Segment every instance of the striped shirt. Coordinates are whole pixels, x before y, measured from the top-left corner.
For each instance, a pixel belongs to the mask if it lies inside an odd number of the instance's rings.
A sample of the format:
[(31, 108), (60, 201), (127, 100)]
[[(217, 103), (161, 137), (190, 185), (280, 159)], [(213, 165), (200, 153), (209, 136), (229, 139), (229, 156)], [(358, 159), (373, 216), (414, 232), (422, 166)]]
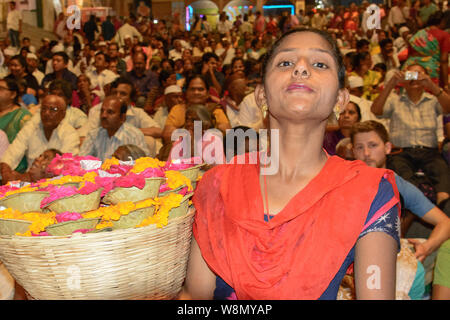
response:
[(424, 92), (421, 97), (418, 103), (413, 103), (406, 94), (397, 95), (396, 93), (391, 93), (386, 101), (383, 110), (383, 114), (377, 118), (390, 118), (390, 126), (389, 130), (392, 142), (395, 146), (403, 148), (417, 146), (421, 146), (433, 148), (437, 148), (439, 137), (437, 131), (441, 117), (443, 113), (442, 108), (436, 97), (428, 93)]
[(108, 132), (102, 126), (88, 133), (85, 140), (82, 145), (80, 151), (80, 155), (85, 156), (90, 155), (99, 158), (103, 161), (112, 157), (112, 156), (118, 147), (123, 145), (130, 144), (136, 145), (144, 151), (146, 155), (149, 155), (149, 150), (142, 131), (141, 131), (132, 125), (125, 122), (122, 125), (112, 137), (109, 137)]
[(32, 165), (33, 161), (41, 155), (45, 151), (49, 149), (56, 149), (64, 153), (72, 153), (73, 155), (77, 155), (79, 151), (80, 139), (76, 130), (65, 121), (61, 121), (58, 127), (54, 129), (49, 140), (45, 136), (41, 121), (28, 121), (18, 134), (12, 143), (5, 152), (0, 162), (3, 162), (7, 164), (12, 168), (16, 168), (20, 162), (24, 155), (26, 155), (28, 162), (28, 168)]

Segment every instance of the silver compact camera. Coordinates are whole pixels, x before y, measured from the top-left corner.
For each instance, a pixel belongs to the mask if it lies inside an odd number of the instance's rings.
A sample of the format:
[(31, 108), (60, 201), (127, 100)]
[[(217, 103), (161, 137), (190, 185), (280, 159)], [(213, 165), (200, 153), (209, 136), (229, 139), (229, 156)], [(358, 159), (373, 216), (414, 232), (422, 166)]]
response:
[(418, 80), (418, 72), (416, 71), (406, 71), (405, 76), (405, 80)]

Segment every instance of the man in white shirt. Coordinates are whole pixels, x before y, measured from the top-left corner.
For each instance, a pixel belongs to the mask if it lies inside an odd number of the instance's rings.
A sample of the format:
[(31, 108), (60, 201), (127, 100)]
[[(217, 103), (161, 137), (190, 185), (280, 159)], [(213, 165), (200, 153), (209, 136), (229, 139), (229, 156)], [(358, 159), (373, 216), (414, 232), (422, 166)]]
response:
[(406, 6), (405, 1), (403, 0), (397, 0), (397, 5), (391, 8), (391, 9), (388, 16), (388, 22), (389, 26), (395, 30), (396, 30), (400, 27), (399, 26), (407, 22), (407, 20), (409, 17), (409, 12), (410, 8)]
[(131, 144), (135, 145), (144, 151), (145, 155), (149, 155), (148, 147), (142, 132), (132, 125), (126, 122), (127, 104), (122, 100), (116, 96), (107, 96), (103, 102), (100, 111), (100, 127), (89, 132), (80, 149), (80, 155), (84, 156), (89, 155), (97, 157), (103, 161), (111, 157), (119, 146)]
[(399, 29), (399, 37), (396, 38), (393, 43), (395, 48), (397, 52), (400, 52), (408, 48), (408, 41), (411, 35), (410, 36), (410, 31), (408, 27), (404, 26)]
[(119, 43), (120, 47), (123, 47), (125, 44), (125, 37), (128, 35), (131, 39), (134, 35), (138, 37), (139, 41), (140, 41), (144, 40), (141, 34), (135, 27), (131, 25), (132, 21), (131, 18), (127, 18), (125, 24), (120, 27), (117, 31), (115, 37), (113, 38), (115, 42)]
[[(143, 132), (149, 148), (149, 156), (155, 156), (162, 145), (160, 138), (162, 134), (162, 130), (157, 122), (148, 115), (143, 109), (132, 106), (132, 102), (136, 97), (136, 90), (132, 82), (128, 78), (120, 77), (113, 82), (111, 86), (111, 95), (115, 95), (127, 102), (128, 108), (126, 115), (126, 122), (131, 124)], [(80, 135), (85, 137), (90, 132), (96, 129), (100, 126), (100, 116), (101, 104), (99, 104), (90, 109), (88, 117), (88, 121), (81, 130)]]
[(91, 71), (92, 72), (87, 73), (87, 76), (90, 80), (92, 88), (98, 88), (100, 91), (100, 98), (103, 99), (105, 95), (105, 86), (111, 83), (119, 77), (119, 76), (112, 71), (108, 69), (110, 61), (109, 56), (101, 51), (98, 51), (95, 56), (95, 63), (94, 61), (95, 70)]
[(10, 1), (9, 4), (10, 10), (7, 16), (7, 28), (9, 37), (11, 41), (12, 46), (18, 48), (20, 47), (19, 35), (22, 31), (22, 19), (23, 21), (22, 13), (21, 11), (16, 9), (16, 5), (15, 1)]
[(393, 44), (393, 40), (389, 38), (384, 38), (386, 39), (381, 40), (379, 44), (380, 46), (381, 52), (377, 54), (372, 56), (372, 67), (379, 63), (384, 63), (388, 71), (392, 69), (399, 69), (400, 63), (398, 58), (398, 54)]
[(173, 43), (174, 48), (169, 51), (169, 56), (168, 58), (174, 61), (179, 60), (177, 59), (182, 59), (183, 50), (181, 42), (179, 39), (175, 39)]
[(28, 53), (26, 59), (28, 66), (28, 72), (35, 77), (39, 85), (41, 85), (44, 77), (45, 76), (43, 72), (41, 72), (38, 68), (39, 61), (37, 56), (33, 53)]
[(63, 98), (55, 95), (48, 95), (43, 99), (40, 114), (40, 121), (28, 121), (18, 134), (6, 151), (0, 161), (0, 168), (2, 177), (7, 177), (12, 171), (11, 167), (15, 169), (25, 154), (28, 161), (30, 167), (34, 160), (42, 154), (46, 149), (55, 149), (65, 153), (71, 153), (76, 156), (79, 153), (80, 141), (77, 131), (63, 120), (66, 114), (66, 103)]
[(164, 128), (168, 115), (172, 107), (178, 104), (183, 103), (183, 95), (181, 87), (177, 85), (171, 85), (166, 87), (164, 93), (164, 101), (162, 107), (158, 108), (154, 115), (154, 120), (158, 123), (161, 128)]

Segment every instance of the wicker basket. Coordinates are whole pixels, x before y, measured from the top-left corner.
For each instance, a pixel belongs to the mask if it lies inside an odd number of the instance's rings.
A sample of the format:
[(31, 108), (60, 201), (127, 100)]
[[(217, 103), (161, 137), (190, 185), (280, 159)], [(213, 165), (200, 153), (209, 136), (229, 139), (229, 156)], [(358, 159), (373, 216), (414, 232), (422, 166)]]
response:
[(150, 198), (154, 198), (158, 195), (160, 186), (165, 179), (158, 177), (156, 178), (147, 178), (144, 188), (140, 189), (136, 187), (122, 188), (124, 187), (117, 187), (110, 191), (103, 197), (102, 202), (108, 204), (115, 205), (119, 203), (128, 201), (137, 202)]
[(49, 196), (49, 192), (43, 191), (32, 191), (30, 192), (25, 192), (13, 194), (9, 196), (5, 197), (0, 200), (0, 205), (5, 207), (14, 209), (19, 211), (23, 213), (32, 212), (43, 212), (39, 205), (44, 198)]
[(190, 248), (194, 210), (190, 210), (188, 214), (172, 220), (163, 228), (158, 228), (154, 225), (140, 228), (123, 229), (106, 232), (80, 234), (58, 237), (36, 237), (0, 236), (0, 258), (10, 273), (32, 298), (53, 300), (72, 299), (171, 299), (176, 298), (180, 291), (185, 277)]
[(65, 212), (76, 212), (81, 213), (93, 210), (98, 209), (100, 204), (102, 188), (101, 188), (91, 193), (86, 195), (80, 194), (75, 194), (71, 196), (58, 199), (49, 203), (44, 207), (58, 214)]

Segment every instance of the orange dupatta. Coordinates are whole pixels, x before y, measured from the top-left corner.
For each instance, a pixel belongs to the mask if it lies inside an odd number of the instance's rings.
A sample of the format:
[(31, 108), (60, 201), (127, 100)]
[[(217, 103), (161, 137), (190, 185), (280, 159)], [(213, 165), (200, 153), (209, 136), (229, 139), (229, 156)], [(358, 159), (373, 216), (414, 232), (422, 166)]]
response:
[(372, 202), (376, 196), (381, 178), (385, 176), (394, 187), (396, 199), (390, 202), (391, 207), (398, 203), (398, 195), (392, 170), (373, 169), (360, 161), (346, 161), (334, 156), (329, 158), (320, 172), (307, 186), (291, 199), (284, 209), (268, 222), (264, 221), (263, 201), (260, 189), (258, 165), (225, 165), (219, 166), (205, 173), (196, 190), (193, 201), (197, 211), (193, 229), (194, 235), (204, 258), (209, 267), (235, 290), (238, 299), (318, 299), (327, 288), (357, 240), (362, 230)]

